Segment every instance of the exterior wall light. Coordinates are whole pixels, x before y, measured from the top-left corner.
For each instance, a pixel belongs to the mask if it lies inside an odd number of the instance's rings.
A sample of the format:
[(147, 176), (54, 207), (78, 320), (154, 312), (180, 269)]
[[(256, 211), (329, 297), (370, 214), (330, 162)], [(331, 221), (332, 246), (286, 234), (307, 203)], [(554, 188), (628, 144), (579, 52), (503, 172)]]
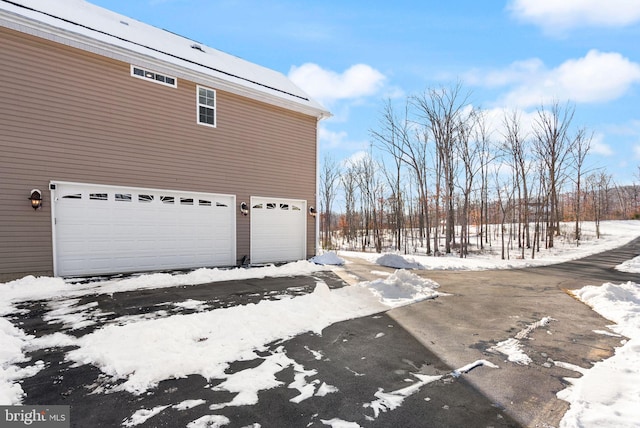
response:
[(249, 212), (249, 210), (246, 202), (242, 202), (240, 205), (240, 211), (242, 215), (247, 216)]
[(42, 193), (40, 190), (36, 189), (32, 189), (31, 192), (29, 199), (31, 203), (32, 208), (35, 210), (42, 207)]
[(317, 215), (316, 209), (312, 206), (310, 206), (309, 209), (309, 213), (312, 217), (316, 217), (316, 213)]

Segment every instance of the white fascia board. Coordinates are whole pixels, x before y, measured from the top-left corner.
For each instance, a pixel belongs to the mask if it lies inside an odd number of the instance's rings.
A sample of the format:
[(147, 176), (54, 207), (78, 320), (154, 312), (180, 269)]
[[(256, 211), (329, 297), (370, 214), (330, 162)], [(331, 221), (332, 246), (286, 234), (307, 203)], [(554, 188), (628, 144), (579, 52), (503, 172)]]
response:
[[(96, 54), (135, 65), (148, 67), (156, 71), (161, 72), (202, 85), (209, 86), (245, 97), (322, 119), (331, 117), (331, 113), (318, 103), (310, 99), (303, 99), (279, 90), (273, 89), (221, 72), (209, 69), (205, 66), (180, 60), (161, 52), (150, 50), (145, 47), (123, 41), (118, 41), (129, 46), (121, 46), (78, 33), (65, 30), (51, 25), (0, 9), (0, 25), (7, 28)], [(179, 62), (184, 62), (186, 66), (180, 66)]]

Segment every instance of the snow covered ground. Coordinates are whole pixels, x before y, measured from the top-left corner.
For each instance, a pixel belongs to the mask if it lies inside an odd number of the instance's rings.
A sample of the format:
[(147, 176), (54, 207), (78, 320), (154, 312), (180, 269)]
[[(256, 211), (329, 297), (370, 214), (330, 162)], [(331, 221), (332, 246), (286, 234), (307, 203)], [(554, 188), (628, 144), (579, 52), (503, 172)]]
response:
[[(274, 352), (257, 367), (230, 374), (224, 371), (234, 361), (252, 360), (268, 344), (307, 332), (320, 332), (332, 323), (378, 313), (395, 307), (439, 296), (437, 283), (417, 276), (405, 269), (472, 269), (510, 268), (562, 262), (620, 246), (640, 235), (640, 222), (602, 222), (602, 239), (583, 241), (579, 247), (569, 243), (557, 245), (553, 251), (541, 252), (535, 260), (502, 260), (487, 255), (467, 258), (406, 256), (387, 254), (343, 253), (401, 269), (378, 280), (331, 290), (320, 280), (312, 294), (220, 309), (210, 310), (200, 301), (175, 302), (183, 307), (193, 309), (196, 313), (117, 319), (81, 337), (60, 332), (37, 338), (27, 334), (10, 322), (20, 302), (48, 299), (48, 320), (65, 324), (70, 329), (90, 325), (102, 316), (93, 304), (78, 305), (80, 297), (124, 291), (198, 284), (235, 279), (307, 275), (345, 262), (334, 253), (327, 253), (314, 260), (327, 266), (304, 261), (285, 265), (245, 269), (201, 269), (185, 274), (149, 274), (122, 279), (83, 281), (27, 277), (0, 285), (0, 405), (20, 404), (24, 397), (19, 381), (36, 374), (45, 367), (45, 361), (29, 361), (27, 352), (38, 349), (73, 346), (66, 358), (78, 365), (93, 364), (118, 384), (117, 388), (140, 396), (163, 380), (198, 374), (208, 379), (224, 379), (215, 388), (236, 394), (230, 402), (212, 404), (210, 417), (192, 422), (189, 426), (224, 426), (229, 420), (214, 413), (222, 407), (255, 404), (259, 391), (280, 385), (275, 375), (289, 366), (296, 372), (296, 382), (288, 387), (300, 391), (294, 402), (334, 392), (336, 387), (322, 382), (306, 380), (313, 374), (281, 351)], [(613, 357), (589, 368), (567, 367), (584, 373), (582, 377), (569, 380), (571, 386), (557, 395), (572, 405), (562, 422), (563, 427), (594, 426), (636, 426), (640, 391), (640, 286), (634, 283), (588, 286), (575, 292), (576, 296), (614, 323), (609, 334), (621, 334), (621, 346)], [(436, 378), (415, 374), (415, 382), (406, 388), (388, 393), (381, 392), (369, 405), (374, 414), (399, 408), (405, 398)], [(122, 426), (135, 426), (164, 411), (168, 406), (139, 410), (124, 422)], [(527, 364), (526, 357), (518, 354), (518, 343), (505, 341), (496, 345), (496, 350), (513, 356), (512, 363)], [(479, 365), (497, 368), (487, 361), (477, 361), (451, 373), (458, 376)], [(617, 268), (629, 272), (640, 272), (640, 260), (634, 259)], [(534, 328), (546, 325), (552, 319), (543, 319), (521, 331), (523, 338)], [(171, 405), (177, 409), (198, 406), (205, 402), (191, 401)], [(341, 420), (323, 422), (332, 426), (357, 426)], [(452, 297), (447, 304), (456, 304)]]
[(640, 273), (640, 256), (638, 256), (621, 264), (617, 266), (616, 265), (616, 269), (623, 272), (636, 273)]
[[(595, 224), (591, 222), (586, 222), (581, 226), (583, 238), (577, 246), (575, 241), (566, 239), (562, 237), (556, 238), (553, 249), (542, 249), (531, 260), (531, 250), (525, 251), (525, 258), (521, 259), (517, 248), (510, 250), (510, 258), (506, 260), (500, 260), (500, 243), (495, 239), (481, 254), (473, 253), (467, 259), (462, 259), (457, 255), (444, 255), (437, 257), (422, 255), (405, 255), (389, 253), (382, 254), (347, 251), (339, 251), (338, 254), (347, 257), (356, 257), (385, 266), (402, 269), (445, 270), (476, 270), (520, 268), (547, 265), (577, 259), (621, 246), (638, 236), (640, 232), (640, 221), (604, 221), (600, 223), (601, 239), (595, 239)], [(561, 229), (570, 231), (575, 225), (570, 223), (562, 223)], [(636, 267), (640, 265), (638, 260)]]
[(558, 393), (558, 397), (570, 403), (571, 407), (562, 420), (561, 428), (594, 427), (638, 427), (640, 418), (640, 284), (628, 282), (620, 284), (607, 283), (600, 286), (586, 286), (574, 292), (575, 296), (587, 304), (604, 317), (616, 323), (610, 326), (612, 332), (627, 338), (621, 340), (622, 346), (616, 349), (614, 356), (595, 364), (592, 368), (586, 369), (577, 366), (567, 367), (582, 373), (582, 377), (566, 379), (571, 383), (570, 387)]

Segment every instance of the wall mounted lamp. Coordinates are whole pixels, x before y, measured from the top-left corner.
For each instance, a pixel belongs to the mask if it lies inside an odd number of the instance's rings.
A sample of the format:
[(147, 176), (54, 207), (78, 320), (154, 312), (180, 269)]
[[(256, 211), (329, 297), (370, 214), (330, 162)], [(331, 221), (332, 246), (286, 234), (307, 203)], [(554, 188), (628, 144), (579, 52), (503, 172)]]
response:
[(240, 211), (242, 215), (247, 216), (249, 212), (248, 206), (246, 202), (242, 202), (240, 205)]
[(40, 190), (36, 189), (32, 189), (31, 192), (29, 199), (31, 203), (32, 208), (35, 210), (42, 207), (42, 193)]
[(312, 206), (310, 206), (309, 209), (309, 213), (312, 217), (316, 217), (316, 213), (317, 215), (316, 209)]

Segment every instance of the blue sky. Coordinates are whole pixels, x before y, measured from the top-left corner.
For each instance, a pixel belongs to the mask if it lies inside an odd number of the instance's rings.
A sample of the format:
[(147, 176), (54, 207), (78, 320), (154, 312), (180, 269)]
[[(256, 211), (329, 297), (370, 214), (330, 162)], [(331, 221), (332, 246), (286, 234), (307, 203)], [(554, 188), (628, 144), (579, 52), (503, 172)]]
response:
[(618, 184), (639, 183), (640, 147), (640, 0), (496, 0), (481, 2), (476, 0), (428, 1), (320, 1), (278, 0), (274, 1), (188, 0), (89, 0), (94, 3), (122, 14), (183, 35), (210, 46), (284, 73), (332, 112), (333, 118), (321, 122), (320, 153), (340, 161), (368, 150), (371, 130), (377, 127), (384, 100), (390, 98), (402, 104), (408, 95), (418, 94), (429, 88), (448, 87), (460, 80), (474, 106), (490, 110), (497, 119), (505, 108), (519, 108), (524, 122), (530, 121), (541, 104), (553, 100), (574, 102), (576, 109), (573, 125), (593, 131), (590, 168), (605, 168)]

